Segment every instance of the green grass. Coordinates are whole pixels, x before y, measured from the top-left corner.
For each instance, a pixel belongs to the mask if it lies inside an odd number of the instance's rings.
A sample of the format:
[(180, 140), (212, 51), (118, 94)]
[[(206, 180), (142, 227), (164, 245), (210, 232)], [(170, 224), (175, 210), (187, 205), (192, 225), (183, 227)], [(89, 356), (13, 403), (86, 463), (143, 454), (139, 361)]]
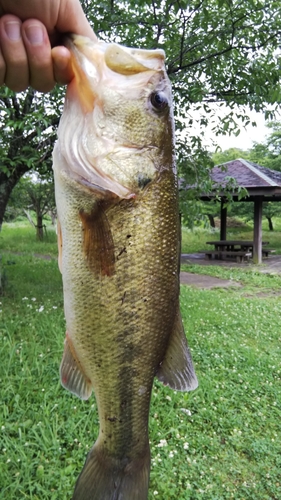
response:
[(277, 274), (261, 273), (258, 267), (253, 265), (248, 268), (240, 267), (230, 268), (222, 266), (208, 265), (201, 266), (197, 264), (186, 264), (182, 266), (182, 270), (193, 273), (207, 275), (236, 282), (243, 284), (243, 288), (239, 290), (235, 289), (236, 293), (248, 294), (250, 293), (255, 295), (260, 294), (264, 294), (271, 295), (281, 293), (281, 276)]
[[(193, 253), (205, 250), (206, 249), (210, 249), (210, 245), (206, 245), (206, 241), (219, 240), (220, 236), (219, 228), (213, 229), (195, 228), (194, 230), (190, 230), (187, 228), (182, 228), (182, 253)], [(263, 221), (262, 228), (263, 240), (269, 242), (268, 247), (276, 250), (276, 254), (281, 254), (281, 219), (276, 219), (274, 222), (274, 226), (275, 230), (273, 232), (268, 230), (268, 226), (265, 220)], [(253, 240), (253, 224), (247, 223), (240, 227), (227, 227), (227, 239), (236, 239)]]
[[(281, 498), (280, 468), (281, 464), (280, 438), (281, 432), (280, 297), (271, 295), (273, 290), (279, 291), (281, 278), (253, 272), (204, 266), (200, 270), (243, 282), (244, 288), (203, 290), (181, 286), (181, 310), (200, 385), (193, 393), (176, 393), (156, 382), (153, 389), (150, 422), (150, 436), (152, 461), (149, 499), (170, 500), (276, 500)], [(17, 236), (23, 237), (21, 231), (4, 228), (1, 238), (3, 259), (7, 278), (5, 293), (0, 299), (0, 369), (1, 391), (0, 420), (0, 499), (69, 500), (87, 452), (97, 437), (98, 421), (95, 399), (83, 402), (63, 389), (59, 382), (58, 369), (62, 354), (65, 328), (63, 310), (61, 279), (55, 259), (49, 261), (33, 257), (36, 246), (27, 241), (26, 246), (21, 242), (23, 255), (9, 254), (12, 240), (17, 247)], [(53, 249), (41, 253), (57, 254), (54, 242)], [(198, 272), (200, 266), (193, 266), (190, 270)], [(29, 244), (31, 253), (26, 250)], [(258, 296), (259, 291), (266, 295)]]
[(0, 233), (0, 254), (4, 252), (23, 253), (29, 255), (38, 253), (53, 256), (57, 256), (57, 246), (56, 242), (57, 240), (55, 227), (47, 224), (44, 242), (36, 239), (36, 233), (35, 229), (23, 222), (18, 223), (7, 223), (3, 224), (2, 230)]

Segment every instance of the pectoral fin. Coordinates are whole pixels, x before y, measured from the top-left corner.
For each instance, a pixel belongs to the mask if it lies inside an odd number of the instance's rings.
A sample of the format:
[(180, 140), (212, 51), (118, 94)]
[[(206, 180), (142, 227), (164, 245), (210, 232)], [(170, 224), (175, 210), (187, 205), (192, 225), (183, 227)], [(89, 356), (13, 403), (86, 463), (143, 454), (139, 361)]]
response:
[(60, 375), (62, 386), (85, 401), (87, 399), (90, 397), (92, 390), (91, 382), (88, 378), (84, 372), (81, 364), (75, 352), (74, 348), (67, 333), (65, 343), (63, 356), (60, 368)]
[(188, 347), (180, 312), (178, 308), (175, 320), (173, 331), (171, 335), (166, 353), (164, 359), (159, 368), (156, 374), (157, 378), (165, 385), (169, 385), (173, 390), (186, 391), (197, 389), (198, 383), (194, 369), (190, 352)]
[(79, 216), (82, 223), (83, 235), (83, 246), (85, 257), (91, 270), (98, 276), (113, 276), (115, 269), (115, 262), (114, 243), (109, 223), (105, 212), (106, 202), (99, 201), (95, 206), (91, 212), (87, 213), (82, 210), (79, 212)]

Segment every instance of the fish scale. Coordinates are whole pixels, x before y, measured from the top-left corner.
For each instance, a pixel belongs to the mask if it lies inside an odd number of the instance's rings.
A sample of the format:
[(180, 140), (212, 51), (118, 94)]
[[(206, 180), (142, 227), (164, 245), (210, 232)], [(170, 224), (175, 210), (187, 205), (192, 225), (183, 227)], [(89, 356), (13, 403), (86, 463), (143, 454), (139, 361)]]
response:
[[(149, 410), (152, 385), (155, 376), (174, 389), (183, 390), (195, 389), (197, 383), (179, 312), (179, 258), (180, 248), (177, 183), (174, 161), (173, 126), (170, 86), (162, 63), (163, 51), (133, 51), (118, 46), (118, 66), (115, 62), (112, 70), (107, 64), (112, 64), (106, 53), (113, 46), (76, 37), (69, 45), (75, 59), (76, 85), (74, 80), (66, 98), (66, 107), (59, 127), (58, 140), (54, 153), (54, 173), (59, 226), (59, 261), (63, 279), (64, 301), (67, 332), (61, 370), (62, 385), (83, 399), (87, 399), (93, 390), (96, 398), (100, 424), (99, 434), (76, 484), (73, 500), (147, 500), (150, 459), (148, 428)], [(99, 60), (99, 71), (106, 73), (106, 83), (113, 82), (109, 92), (97, 81), (93, 82), (87, 72), (90, 63), (94, 65)], [(96, 116), (103, 114), (103, 136), (95, 135), (99, 127), (90, 121), (96, 105), (100, 107)], [(75, 129), (84, 132), (82, 141), (69, 131), (76, 119), (79, 123)], [(150, 102), (164, 104), (164, 110), (151, 108)], [(122, 65), (122, 52), (126, 65), (131, 64), (128, 76)], [(128, 88), (127, 95), (120, 83), (120, 79)], [(134, 86), (134, 76), (138, 78), (137, 91)], [(122, 112), (117, 116), (118, 106), (122, 106)], [(140, 175), (148, 181), (139, 183)], [(139, 58), (134, 69), (134, 56)], [(103, 68), (101, 63), (103, 59), (108, 62)], [(159, 92), (159, 99), (150, 98)], [(155, 57), (155, 71), (151, 61)]]

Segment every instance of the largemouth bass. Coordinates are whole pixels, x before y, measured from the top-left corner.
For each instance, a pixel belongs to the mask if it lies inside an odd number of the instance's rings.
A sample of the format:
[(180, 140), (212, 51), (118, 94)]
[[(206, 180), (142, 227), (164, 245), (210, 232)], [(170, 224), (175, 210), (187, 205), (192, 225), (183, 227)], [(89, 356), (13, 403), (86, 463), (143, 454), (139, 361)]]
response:
[(173, 389), (185, 391), (196, 388), (197, 382), (185, 336), (179, 309), (179, 273), (180, 231), (177, 182), (174, 149), (174, 129), (171, 88), (164, 66), (164, 52), (124, 48), (118, 45), (92, 41), (77, 36), (68, 41), (75, 77), (68, 87), (63, 115), (59, 126), (58, 139), (54, 152), (54, 170), (58, 220), (59, 264), (63, 279), (64, 304), (67, 329), (64, 352), (60, 370), (62, 385), (82, 399), (88, 399), (94, 390), (98, 409), (100, 425), (98, 438), (88, 456), (75, 488), (73, 500), (147, 500), (150, 464), (148, 422), (152, 384), (155, 376)]

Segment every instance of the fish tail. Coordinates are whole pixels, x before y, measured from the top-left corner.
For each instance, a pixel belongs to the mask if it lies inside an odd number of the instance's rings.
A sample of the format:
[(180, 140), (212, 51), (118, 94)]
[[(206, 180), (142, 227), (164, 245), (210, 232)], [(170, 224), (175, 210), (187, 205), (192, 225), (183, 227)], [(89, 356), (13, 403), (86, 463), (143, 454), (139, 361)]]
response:
[(143, 454), (132, 459), (127, 458), (120, 460), (110, 456), (104, 452), (98, 444), (96, 443), (88, 455), (84, 466), (76, 484), (72, 500), (147, 500), (148, 496), (148, 492), (150, 465), (150, 456), (149, 443)]

